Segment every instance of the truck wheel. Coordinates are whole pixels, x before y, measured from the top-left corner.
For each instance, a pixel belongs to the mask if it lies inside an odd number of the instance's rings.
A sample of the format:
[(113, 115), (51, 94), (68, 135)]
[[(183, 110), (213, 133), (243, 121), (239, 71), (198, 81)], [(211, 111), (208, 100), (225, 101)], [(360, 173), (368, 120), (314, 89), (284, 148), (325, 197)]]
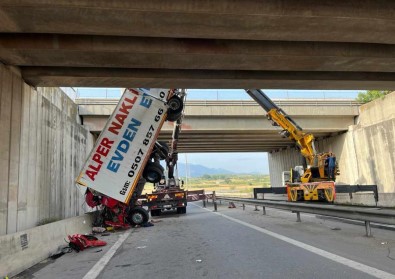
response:
[(168, 112), (167, 117), (167, 121), (173, 122), (176, 121), (181, 117), (182, 113), (179, 113), (175, 114), (171, 112)]
[(150, 162), (148, 162), (143, 172), (143, 176), (148, 182), (153, 183), (158, 183), (161, 179), (163, 175), (164, 168), (158, 163)]
[(177, 210), (177, 214), (185, 214), (186, 212), (186, 207), (178, 207)]
[(172, 96), (168, 101), (167, 120), (170, 121), (174, 121), (178, 120), (182, 113), (183, 107), (184, 106), (182, 101), (180, 97), (176, 96)]
[[(169, 152), (169, 148), (167, 143), (164, 141), (158, 141), (158, 142), (161, 146), (161, 148), (160, 148), (163, 154), (162, 155), (159, 151), (159, 155), (161, 160), (165, 160), (167, 157)], [(166, 156), (163, 156), (164, 155)]]
[(140, 225), (144, 224), (148, 222), (149, 218), (148, 212), (143, 208), (139, 207), (137, 207), (130, 210), (127, 217), (127, 221), (132, 225)]
[(181, 98), (179, 96), (175, 95), (169, 99), (167, 103), (168, 107), (168, 112), (169, 110), (173, 113), (178, 113), (182, 112), (183, 108), (183, 102)]

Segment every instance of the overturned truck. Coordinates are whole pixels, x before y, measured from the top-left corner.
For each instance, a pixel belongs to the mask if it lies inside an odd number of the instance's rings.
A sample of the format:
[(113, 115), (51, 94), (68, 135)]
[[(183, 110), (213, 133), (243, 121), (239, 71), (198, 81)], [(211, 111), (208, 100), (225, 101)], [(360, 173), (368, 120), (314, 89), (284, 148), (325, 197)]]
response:
[(106, 225), (125, 228), (131, 225), (141, 225), (148, 221), (148, 212), (139, 204), (138, 200), (144, 188), (145, 182), (158, 183), (163, 176), (164, 168), (160, 165), (160, 160), (165, 160), (167, 156), (167, 149), (161, 144), (156, 141), (164, 121), (176, 121), (181, 115), (183, 107), (183, 102), (179, 91), (175, 89), (161, 89), (133, 88), (125, 90), (120, 100), (105, 126), (82, 169), (76, 181), (78, 185), (86, 187), (86, 202), (90, 207), (101, 207), (101, 225)]

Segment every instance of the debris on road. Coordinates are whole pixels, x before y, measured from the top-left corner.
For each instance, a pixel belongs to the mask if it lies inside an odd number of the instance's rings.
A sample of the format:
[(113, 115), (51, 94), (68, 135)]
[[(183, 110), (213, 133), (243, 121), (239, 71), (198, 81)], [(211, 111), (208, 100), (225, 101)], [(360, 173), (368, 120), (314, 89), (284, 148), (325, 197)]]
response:
[(93, 227), (92, 230), (92, 232), (97, 233), (101, 233), (106, 231), (106, 228), (100, 227)]
[(148, 222), (144, 224), (140, 226), (142, 227), (150, 227), (155, 225), (153, 223), (149, 221), (150, 222)]
[(233, 202), (229, 202), (229, 204), (228, 208), (236, 208), (235, 204)]
[(107, 245), (107, 242), (100, 240), (94, 236), (90, 235), (75, 234), (71, 236), (69, 235), (68, 234), (69, 243), (69, 247), (70, 247), (77, 252), (81, 251), (89, 247), (94, 247), (103, 246)]

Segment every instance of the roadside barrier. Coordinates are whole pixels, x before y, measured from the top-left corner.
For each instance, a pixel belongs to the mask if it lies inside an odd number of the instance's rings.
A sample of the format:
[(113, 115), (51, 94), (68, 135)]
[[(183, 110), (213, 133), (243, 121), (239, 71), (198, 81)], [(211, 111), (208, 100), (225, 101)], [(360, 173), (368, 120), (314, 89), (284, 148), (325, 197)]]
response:
[(235, 203), (241, 203), (244, 211), (246, 204), (254, 205), (256, 211), (260, 205), (263, 211), (262, 215), (266, 215), (266, 207), (274, 208), (289, 211), (296, 214), (296, 221), (301, 223), (301, 217), (300, 213), (306, 213), (352, 220), (363, 221), (365, 225), (366, 236), (372, 236), (371, 227), (371, 222), (376, 223), (390, 225), (395, 225), (395, 210), (375, 207), (344, 206), (339, 205), (327, 204), (299, 203), (295, 202), (262, 200), (243, 198), (224, 197), (218, 196), (217, 197), (214, 191), (212, 198), (214, 207), (214, 211), (217, 211), (217, 200), (223, 200)]

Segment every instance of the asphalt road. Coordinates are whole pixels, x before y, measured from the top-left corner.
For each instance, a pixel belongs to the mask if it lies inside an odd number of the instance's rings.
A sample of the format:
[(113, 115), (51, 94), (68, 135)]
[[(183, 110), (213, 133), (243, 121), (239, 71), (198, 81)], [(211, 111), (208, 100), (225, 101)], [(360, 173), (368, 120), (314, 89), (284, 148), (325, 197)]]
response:
[[(244, 212), (240, 207), (231, 210), (224, 206), (219, 206), (218, 214), (200, 207), (201, 203), (195, 205), (190, 204), (186, 215), (171, 214), (155, 218), (158, 222), (153, 227), (133, 229), (128, 232), (119, 232), (103, 238), (110, 243), (102, 250), (94, 248), (78, 253), (67, 254), (56, 260), (50, 260), (22, 274), (19, 278), (91, 278), (227, 278), (354, 278), (395, 278), (395, 256), (392, 251), (395, 247), (395, 235), (394, 231), (373, 230), (374, 238), (364, 238), (364, 227), (319, 219), (309, 215), (302, 215), (302, 223), (296, 223), (294, 214), (275, 210), (267, 210), (268, 216), (262, 216), (262, 212), (255, 212), (248, 206)], [(113, 256), (107, 255), (115, 243), (120, 245)], [(120, 242), (119, 237), (126, 237), (124, 241)]]

